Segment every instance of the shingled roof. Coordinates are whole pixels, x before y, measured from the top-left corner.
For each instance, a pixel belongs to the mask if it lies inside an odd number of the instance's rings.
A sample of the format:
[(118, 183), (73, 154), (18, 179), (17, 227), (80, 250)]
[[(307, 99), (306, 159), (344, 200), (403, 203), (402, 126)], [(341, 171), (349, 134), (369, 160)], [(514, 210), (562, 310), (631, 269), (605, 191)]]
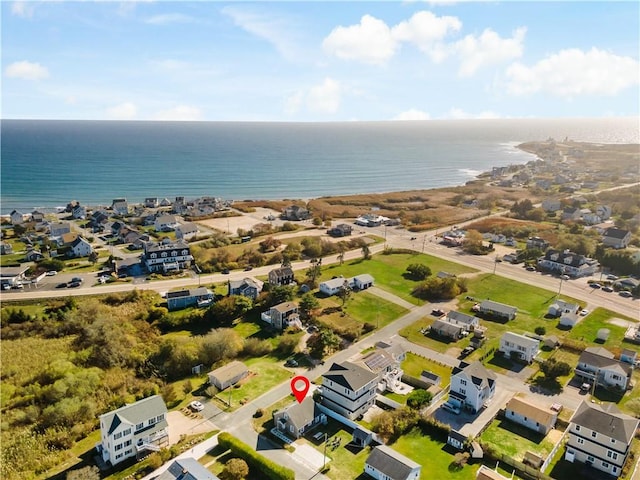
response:
[(392, 480), (403, 480), (407, 478), (413, 469), (420, 468), (419, 464), (404, 456), (385, 445), (381, 445), (373, 449), (366, 461), (366, 463)]
[(460, 363), (459, 367), (454, 367), (452, 374), (453, 375), (463, 372), (469, 377), (474, 384), (480, 388), (487, 386), (491, 386), (496, 380), (497, 376), (493, 371), (489, 370), (479, 361), (476, 361), (468, 365), (465, 361)]
[[(101, 420), (104, 420), (108, 428), (109, 435), (122, 423), (127, 423), (133, 425), (137, 425), (148, 420), (149, 418), (167, 413), (167, 409), (162, 397), (158, 395), (155, 395), (141, 400), (132, 404), (126, 405), (120, 408), (100, 416)], [(167, 425), (166, 418), (161, 421), (156, 423), (153, 427), (158, 427), (165, 428)]]
[(638, 427), (640, 420), (623, 413), (612, 403), (600, 405), (590, 403), (583, 401), (578, 408), (569, 422), (578, 425), (579, 425), (622, 442), (628, 445), (632, 440), (635, 433)]
[(362, 367), (350, 362), (344, 362), (340, 364), (333, 363), (328, 372), (323, 375), (323, 377), (347, 388), (353, 391), (357, 391), (369, 383), (377, 378), (376, 374)]

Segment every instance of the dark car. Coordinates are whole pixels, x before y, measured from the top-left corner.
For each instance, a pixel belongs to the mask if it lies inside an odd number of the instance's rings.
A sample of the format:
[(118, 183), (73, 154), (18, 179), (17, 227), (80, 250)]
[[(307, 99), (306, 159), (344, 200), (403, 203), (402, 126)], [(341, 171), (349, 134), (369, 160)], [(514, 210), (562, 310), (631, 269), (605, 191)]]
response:
[(253, 268), (254, 267), (248, 266), (244, 268), (244, 271), (251, 271)]
[(61, 283), (60, 283), (56, 285), (56, 288), (67, 288), (67, 283), (63, 283), (65, 282)]
[(226, 269), (226, 268), (222, 270), (221, 273), (224, 274), (228, 274), (230, 273), (229, 269)]
[(68, 284), (69, 289), (70, 288), (76, 288), (80, 286), (81, 285), (80, 282), (75, 282), (73, 281)]
[(592, 283), (589, 283), (589, 287), (596, 289), (600, 289), (601, 287), (602, 286), (598, 283), (594, 283), (596, 282)]
[(602, 291), (607, 292), (612, 292), (615, 290), (611, 287), (607, 286), (603, 287), (602, 286)]
[(294, 359), (289, 359), (285, 362), (285, 366), (288, 367), (296, 367), (298, 366), (298, 362)]
[(471, 354), (475, 349), (475, 347), (471, 346), (467, 346), (461, 351), (460, 356), (462, 358), (463, 358)]
[(72, 277), (71, 283), (76, 283), (80, 284), (84, 281), (79, 277), (74, 277), (73, 279)]
[(438, 317), (441, 317), (445, 315), (445, 313), (443, 310), (439, 309), (435, 309), (431, 311), (431, 315)]

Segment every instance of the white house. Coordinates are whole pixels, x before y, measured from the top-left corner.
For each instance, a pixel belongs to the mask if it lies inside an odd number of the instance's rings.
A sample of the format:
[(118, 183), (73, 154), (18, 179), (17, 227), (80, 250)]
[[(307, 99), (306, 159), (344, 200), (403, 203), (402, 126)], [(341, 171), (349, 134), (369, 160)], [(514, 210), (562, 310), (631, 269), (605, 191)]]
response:
[(578, 360), (578, 364), (575, 369), (575, 374), (585, 380), (607, 388), (615, 387), (622, 390), (626, 390), (631, 379), (633, 367), (625, 362), (620, 362), (614, 358), (614, 354), (601, 347), (588, 347), (583, 351)]
[(155, 230), (161, 232), (166, 232), (175, 230), (178, 226), (177, 218), (173, 215), (160, 215), (155, 219), (154, 226)]
[(317, 426), (322, 424), (326, 424), (327, 418), (311, 396), (307, 396), (301, 403), (296, 402), (283, 409), (273, 412), (273, 419), (276, 429), (284, 433), (288, 436), (294, 439), (298, 439), (308, 431)]
[(381, 445), (376, 447), (372, 450), (365, 463), (364, 472), (371, 477), (377, 480), (419, 480), (421, 469), (421, 465), (415, 462), (385, 445)]
[(273, 306), (267, 311), (261, 314), (261, 319), (266, 322), (271, 324), (276, 329), (281, 330), (292, 324), (301, 326), (300, 321), (298, 305), (294, 302), (284, 302), (277, 305)]
[(579, 277), (591, 275), (597, 272), (599, 268), (599, 264), (597, 260), (586, 257), (568, 250), (560, 251), (551, 249), (546, 252), (545, 255), (538, 260), (538, 266), (544, 270), (565, 274), (574, 277)]
[(568, 436), (566, 447), (565, 460), (572, 462), (579, 462), (617, 477), (621, 475), (623, 467), (629, 455), (630, 447), (632, 441), (638, 428), (639, 420), (623, 413), (613, 404), (593, 404), (583, 401), (573, 415), (567, 428)]
[(445, 318), (446, 321), (453, 324), (462, 326), (466, 330), (471, 332), (480, 325), (480, 321), (478, 317), (477, 317), (460, 312), (456, 311), (449, 311)]
[(166, 406), (161, 396), (155, 395), (125, 406), (100, 416), (101, 441), (97, 446), (104, 462), (109, 462), (114, 465), (146, 451), (159, 451), (161, 446), (168, 446), (169, 439)]
[(144, 246), (144, 255), (143, 260), (146, 267), (150, 272), (161, 272), (165, 273), (171, 271), (176, 271), (184, 268), (188, 268), (193, 260), (188, 244), (182, 241), (178, 241), (174, 243), (146, 243)]
[(616, 228), (608, 228), (603, 234), (602, 239), (603, 245), (611, 247), (617, 249), (622, 249), (628, 247), (629, 243), (631, 239), (631, 232), (627, 230)]
[(12, 224), (15, 225), (22, 224), (24, 221), (24, 215), (20, 212), (16, 210), (13, 210), (10, 214), (10, 219)]
[(94, 251), (90, 243), (82, 237), (78, 236), (71, 244), (71, 250), (73, 257), (85, 257), (90, 255)]
[(506, 405), (505, 414), (506, 419), (524, 426), (536, 432), (546, 435), (555, 425), (557, 420), (558, 412), (547, 407), (538, 404), (527, 397), (514, 396)]
[(336, 295), (345, 285), (349, 287), (349, 280), (342, 277), (336, 278), (324, 281), (319, 284), (319, 291), (328, 296)]
[(235, 384), (244, 378), (248, 376), (249, 372), (247, 367), (241, 361), (233, 361), (219, 368), (208, 373), (209, 383), (221, 390), (223, 390)]
[(175, 229), (175, 234), (177, 239), (183, 239), (185, 240), (190, 239), (197, 235), (198, 231), (199, 231), (196, 223), (191, 222), (187, 222), (178, 225)]
[(66, 222), (59, 222), (55, 223), (50, 223), (49, 230), (50, 236), (55, 238), (60, 237), (71, 232), (71, 227), (70, 223)]
[(375, 401), (376, 389), (378, 381), (378, 375), (372, 371), (350, 362), (344, 362), (340, 364), (333, 363), (329, 370), (322, 377), (322, 384), (320, 388), (323, 405), (352, 420), (365, 413)]
[(461, 362), (459, 367), (455, 367), (452, 372), (448, 403), (452, 404), (459, 407), (463, 407), (475, 413), (479, 411), (490, 398), (494, 397), (497, 376), (494, 372), (487, 369), (483, 366), (481, 362), (477, 361), (470, 364), (465, 362)]
[(554, 317), (559, 317), (566, 313), (573, 313), (577, 314), (581, 307), (578, 304), (572, 303), (557, 299), (548, 309), (548, 314)]
[(484, 315), (498, 319), (511, 320), (515, 318), (517, 313), (517, 308), (512, 306), (489, 300), (485, 300), (480, 303), (479, 308), (479, 312)]
[(369, 274), (361, 274), (352, 278), (352, 288), (360, 290), (366, 289), (374, 285), (374, 277)]
[(539, 352), (539, 341), (535, 339), (522, 335), (511, 332), (506, 332), (501, 336), (499, 351), (503, 352), (506, 357), (515, 360), (522, 360), (530, 364)]

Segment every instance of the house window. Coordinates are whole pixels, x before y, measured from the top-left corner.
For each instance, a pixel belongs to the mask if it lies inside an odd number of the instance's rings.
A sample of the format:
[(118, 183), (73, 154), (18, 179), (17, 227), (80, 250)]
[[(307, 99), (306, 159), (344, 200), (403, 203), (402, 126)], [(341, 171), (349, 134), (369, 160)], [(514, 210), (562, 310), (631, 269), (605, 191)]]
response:
[(153, 259), (157, 258), (157, 254), (155, 253), (153, 253), (149, 256)]
[(123, 431), (123, 435), (126, 436), (130, 434), (131, 434), (131, 428), (129, 428)]
[(459, 393), (463, 394), (461, 395), (466, 395), (466, 390), (461, 388), (459, 389)]
[(184, 256), (188, 255), (189, 251), (188, 253), (188, 250), (184, 250), (180, 253)]
[(609, 451), (607, 453), (607, 457), (613, 459), (613, 460), (617, 460), (618, 456), (619, 455), (615, 452)]
[(114, 440), (117, 440), (121, 438), (123, 434), (124, 433), (120, 432), (114, 435)]
[(115, 458), (118, 459), (122, 457), (124, 455), (121, 453), (119, 454), (117, 454)]
[(603, 468), (608, 469), (609, 467), (609, 463), (608, 463), (604, 461), (602, 461), (602, 466)]
[(576, 425), (575, 428), (576, 431), (580, 431), (581, 430), (581, 426), (580, 425)]
[(165, 258), (167, 257), (167, 252), (162, 252), (161, 255), (164, 259)]
[(612, 438), (610, 440), (612, 444), (615, 444), (616, 440)]
[(131, 439), (126, 441), (125, 440), (124, 445), (125, 447), (130, 446), (132, 444), (132, 440)]
[(616, 474), (617, 472), (617, 467), (613, 466), (612, 469), (612, 473)]
[(175, 257), (176, 255), (177, 257), (177, 251), (172, 251), (171, 254), (171, 256)]
[(463, 379), (461, 379), (460, 382), (461, 385), (465, 386), (467, 385), (467, 381)]
[(114, 450), (116, 451), (121, 450), (123, 448), (123, 444), (116, 444)]
[(136, 431), (141, 430), (144, 426), (144, 424), (142, 423), (140, 423), (136, 425)]
[(593, 431), (592, 430), (591, 435), (594, 439), (595, 438), (597, 437), (597, 432)]
[(125, 455), (128, 455), (132, 454), (132, 449), (128, 449), (130, 450), (125, 451)]
[(615, 380), (619, 380), (622, 378), (618, 375), (614, 375), (616, 374), (612, 375), (612, 378)]
[(155, 418), (150, 418), (148, 421), (148, 425), (152, 425), (156, 423), (156, 422)]
[(587, 456), (587, 460), (588, 462), (592, 462), (594, 461), (594, 457), (590, 455)]
[(159, 422), (163, 420), (164, 418), (164, 414), (163, 414), (156, 416), (156, 421)]
[(577, 438), (577, 443), (580, 444), (584, 444), (584, 439), (582, 438)]

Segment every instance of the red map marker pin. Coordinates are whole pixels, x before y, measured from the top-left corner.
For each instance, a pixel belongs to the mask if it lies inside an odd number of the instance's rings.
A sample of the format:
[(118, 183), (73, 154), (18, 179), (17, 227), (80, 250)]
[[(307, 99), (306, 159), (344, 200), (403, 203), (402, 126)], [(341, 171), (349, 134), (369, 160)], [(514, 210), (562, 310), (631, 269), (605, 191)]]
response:
[[(295, 397), (300, 404), (306, 396), (306, 395), (310, 388), (310, 383), (308, 379), (304, 376), (297, 376), (292, 379), (290, 384), (292, 392)], [(305, 385), (301, 388), (297, 388), (297, 383), (299, 387), (300, 382)]]

